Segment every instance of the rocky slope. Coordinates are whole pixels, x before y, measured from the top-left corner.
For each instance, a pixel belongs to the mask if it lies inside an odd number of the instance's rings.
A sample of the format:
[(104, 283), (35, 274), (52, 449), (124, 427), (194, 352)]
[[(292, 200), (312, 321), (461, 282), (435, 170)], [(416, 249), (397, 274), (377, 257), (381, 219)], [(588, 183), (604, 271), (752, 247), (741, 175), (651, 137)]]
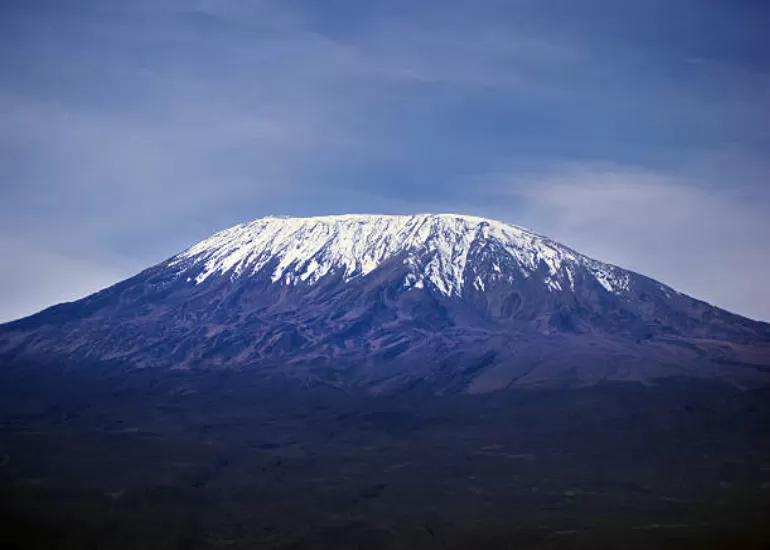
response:
[(489, 391), (516, 385), (588, 385), (604, 380), (647, 380), (682, 375), (717, 379), (741, 385), (770, 380), (770, 325), (745, 319), (684, 295), (647, 277), (594, 260), (521, 228), (486, 219), (456, 215), (383, 216), (347, 215), (315, 218), (267, 218), (230, 228), (127, 280), (77, 302), (58, 305), (30, 317), (0, 326), (0, 352), (5, 362), (43, 361), (74, 366), (100, 364), (125, 368), (212, 369), (254, 369), (267, 377), (287, 377), (308, 383), (385, 392), (424, 386), (432, 391)]

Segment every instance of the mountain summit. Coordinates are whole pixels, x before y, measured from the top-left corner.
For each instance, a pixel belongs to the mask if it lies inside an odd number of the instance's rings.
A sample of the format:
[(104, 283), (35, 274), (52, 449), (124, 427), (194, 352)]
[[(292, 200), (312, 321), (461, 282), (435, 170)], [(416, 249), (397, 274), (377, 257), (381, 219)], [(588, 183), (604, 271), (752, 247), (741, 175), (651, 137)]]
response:
[[(251, 276), (270, 266), (272, 282), (313, 284), (331, 273), (342, 274), (344, 281), (367, 275), (385, 263), (399, 258), (409, 267), (404, 286), (420, 288), (427, 284), (445, 296), (462, 296), (467, 277), (473, 285), (483, 290), (485, 283), (497, 280), (512, 280), (512, 276), (497, 263), (489, 270), (477, 269), (472, 260), (486, 248), (496, 252), (501, 263), (529, 278), (544, 266), (547, 273), (545, 280), (551, 290), (561, 290), (562, 283), (574, 289), (574, 270), (584, 266), (609, 292), (620, 292), (628, 286), (628, 277), (619, 269), (594, 261), (550, 240), (518, 227), (476, 217), (447, 214), (434, 215), (425, 214), (412, 216), (349, 215), (309, 218), (266, 218), (228, 229), (198, 244), (179, 256), (172, 264), (179, 265), (191, 260), (194, 268), (203, 267), (194, 279), (198, 284), (213, 275)], [(271, 261), (278, 259), (278, 265), (273, 267)]]
[(422, 387), (435, 391), (489, 391), (517, 385), (585, 385), (607, 380), (649, 380), (670, 376), (706, 377), (744, 385), (770, 379), (770, 325), (745, 319), (684, 295), (650, 278), (594, 260), (551, 240), (516, 226), (482, 218), (450, 214), (409, 216), (349, 215), (308, 218), (265, 218), (230, 228), (127, 280), (77, 302), (61, 304), (27, 318), (0, 326), (0, 354), (9, 362), (37, 361), (127, 368), (212, 369), (253, 369), (267, 377), (286, 377), (308, 383), (382, 392)]

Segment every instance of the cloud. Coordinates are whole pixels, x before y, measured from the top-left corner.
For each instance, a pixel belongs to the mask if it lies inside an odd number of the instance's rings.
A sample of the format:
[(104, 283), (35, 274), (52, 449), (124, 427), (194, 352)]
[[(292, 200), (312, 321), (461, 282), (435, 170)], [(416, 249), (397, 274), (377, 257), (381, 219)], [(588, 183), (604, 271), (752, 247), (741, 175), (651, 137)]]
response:
[[(715, 278), (701, 284), (686, 277), (692, 268), (666, 249), (680, 241), (639, 237), (644, 226), (610, 214), (644, 203), (652, 224), (686, 236), (681, 245), (702, 251), (709, 240), (723, 238), (698, 216), (725, 218), (729, 233), (747, 240), (745, 262), (757, 239), (746, 224), (770, 201), (764, 192), (768, 135), (767, 66), (757, 46), (767, 40), (760, 25), (733, 32), (747, 17), (730, 17), (730, 8), (668, 7), (666, 21), (651, 20), (648, 8), (572, 2), (445, 2), (439, 10), (401, 1), (383, 3), (225, 0), (106, 2), (78, 0), (68, 3), (6, 2), (0, 10), (0, 72), (0, 193), (0, 279), (14, 277), (22, 265), (34, 272), (37, 256), (80, 276), (67, 279), (29, 277), (29, 295), (70, 297), (71, 279), (102, 281), (105, 273), (127, 274), (153, 264), (220, 229), (267, 214), (307, 215), (346, 212), (459, 211), (526, 224), (593, 254), (659, 277), (705, 298), (741, 310), (749, 299), (726, 296)], [(679, 217), (655, 207), (659, 201), (678, 205)], [(717, 180), (734, 184), (736, 192), (713, 191)], [(488, 185), (489, 173), (503, 173), (504, 185)], [(581, 205), (582, 215), (573, 213), (562, 198)], [(671, 261), (657, 261), (649, 248), (653, 246)], [(696, 160), (683, 170), (684, 157)], [(767, 229), (757, 221), (756, 235)]]
[(118, 280), (133, 275), (131, 271), (107, 265), (103, 262), (93, 262), (38, 248), (0, 235), (0, 249), (3, 253), (4, 259), (0, 275), (0, 289), (2, 289), (2, 299), (0, 303), (0, 322), (10, 321), (43, 309), (57, 303), (75, 300), (113, 284)]
[(770, 320), (770, 290), (765, 283), (770, 277), (770, 220), (766, 212), (767, 196), (756, 202), (748, 201), (742, 193), (690, 181), (687, 177), (622, 166), (604, 165), (573, 166), (562, 167), (560, 172), (524, 179), (510, 185), (510, 192), (524, 201), (524, 222), (586, 254), (646, 274), (673, 286), (681, 291), (727, 309), (758, 319)]

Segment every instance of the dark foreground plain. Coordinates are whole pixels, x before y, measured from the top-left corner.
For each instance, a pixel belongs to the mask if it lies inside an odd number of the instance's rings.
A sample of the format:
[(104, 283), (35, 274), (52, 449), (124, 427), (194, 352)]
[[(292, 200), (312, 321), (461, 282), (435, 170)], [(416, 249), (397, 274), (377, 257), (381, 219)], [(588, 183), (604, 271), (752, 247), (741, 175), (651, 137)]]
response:
[(741, 390), (712, 382), (672, 379), (649, 386), (633, 383), (606, 384), (582, 389), (512, 390), (483, 395), (431, 396), (417, 387), (389, 396), (358, 395), (322, 387), (301, 388), (294, 382), (257, 380), (244, 373), (93, 370), (7, 365), (0, 375), (0, 547), (4, 549), (185, 549), (244, 548), (299, 549), (632, 548), (770, 548), (770, 389)]

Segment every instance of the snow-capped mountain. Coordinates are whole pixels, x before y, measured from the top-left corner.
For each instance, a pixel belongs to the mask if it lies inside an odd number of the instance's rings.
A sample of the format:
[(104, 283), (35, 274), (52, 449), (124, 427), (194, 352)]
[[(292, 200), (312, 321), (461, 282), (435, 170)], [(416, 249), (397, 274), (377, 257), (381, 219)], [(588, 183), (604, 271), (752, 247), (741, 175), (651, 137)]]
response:
[(333, 272), (341, 272), (345, 281), (368, 275), (385, 262), (401, 256), (409, 268), (404, 286), (420, 288), (427, 283), (446, 296), (461, 296), (466, 277), (471, 275), (473, 285), (483, 290), (486, 280), (512, 280), (512, 275), (495, 263), (491, 272), (477, 271), (469, 262), (470, 254), (491, 245), (499, 247), (500, 261), (529, 278), (544, 265), (547, 271), (545, 282), (551, 290), (561, 290), (563, 282), (574, 288), (574, 274), (577, 269), (587, 269), (609, 292), (621, 292), (628, 289), (629, 278), (622, 270), (590, 259), (546, 238), (518, 227), (476, 217), (446, 214), (440, 215), (423, 214), (412, 216), (388, 216), (354, 215), (307, 218), (266, 218), (228, 229), (196, 245), (173, 260), (172, 265), (202, 267), (194, 279), (197, 284), (214, 275), (251, 276), (260, 272), (277, 258), (279, 264), (272, 269), (271, 280), (285, 284), (314, 283)]
[(701, 376), (748, 384), (770, 378), (770, 325), (745, 319), (691, 298), (647, 277), (588, 258), (569, 248), (521, 228), (486, 219), (452, 214), (407, 216), (346, 215), (311, 218), (266, 218), (227, 229), (134, 277), (77, 302), (56, 306), (33, 316), (0, 327), (0, 352), (7, 361), (43, 360), (77, 365), (96, 363), (129, 367), (254, 369), (268, 377), (282, 376), (313, 383), (384, 391), (423, 385), (437, 391), (487, 391), (517, 384), (589, 384), (604, 380), (645, 380), (667, 376)]

